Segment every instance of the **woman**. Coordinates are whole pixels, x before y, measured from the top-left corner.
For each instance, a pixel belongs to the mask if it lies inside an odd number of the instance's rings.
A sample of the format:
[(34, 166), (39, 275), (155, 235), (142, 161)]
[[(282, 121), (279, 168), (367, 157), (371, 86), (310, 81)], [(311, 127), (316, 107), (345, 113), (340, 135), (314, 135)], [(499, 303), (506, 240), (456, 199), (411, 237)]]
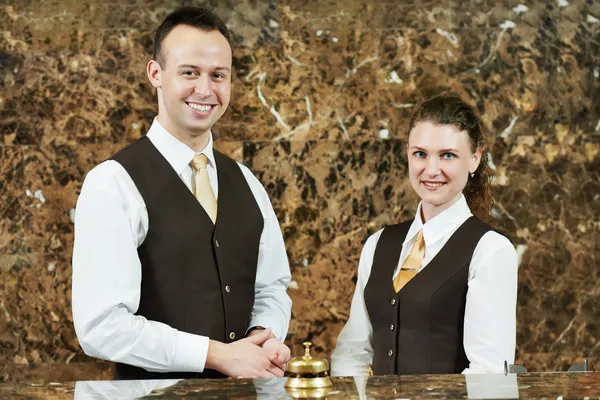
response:
[(369, 237), (362, 251), (358, 269), (358, 278), (348, 321), (338, 337), (337, 346), (332, 356), (332, 376), (446, 373), (502, 373), (504, 362), (514, 363), (516, 335), (517, 257), (512, 243), (485, 223), (492, 206), (490, 174), (480, 121), (471, 107), (456, 96), (439, 96), (424, 102), (414, 113), (410, 122), (407, 150), (410, 181), (413, 188), (421, 199), (414, 220), (386, 227)]

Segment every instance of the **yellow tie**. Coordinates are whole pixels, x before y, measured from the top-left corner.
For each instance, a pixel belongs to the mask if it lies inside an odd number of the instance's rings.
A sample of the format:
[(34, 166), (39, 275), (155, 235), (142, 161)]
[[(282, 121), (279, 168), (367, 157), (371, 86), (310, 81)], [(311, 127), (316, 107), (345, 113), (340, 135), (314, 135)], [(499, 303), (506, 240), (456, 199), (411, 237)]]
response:
[(217, 216), (217, 203), (209, 180), (207, 166), (207, 157), (203, 154), (197, 154), (192, 161), (191, 165), (194, 171), (193, 178), (193, 191), (195, 196), (207, 213), (214, 224)]
[(395, 292), (398, 292), (416, 275), (423, 260), (425, 247), (422, 230), (419, 232), (411, 250), (408, 256), (402, 265), (400, 270), (393, 283)]

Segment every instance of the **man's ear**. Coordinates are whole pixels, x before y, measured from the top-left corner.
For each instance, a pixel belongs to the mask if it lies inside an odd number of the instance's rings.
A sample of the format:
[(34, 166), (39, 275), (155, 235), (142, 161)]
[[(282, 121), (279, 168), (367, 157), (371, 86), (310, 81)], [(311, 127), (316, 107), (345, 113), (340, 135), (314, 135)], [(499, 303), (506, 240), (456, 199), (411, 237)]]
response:
[(155, 60), (151, 60), (147, 66), (147, 76), (150, 82), (155, 88), (161, 88), (162, 69), (159, 63)]

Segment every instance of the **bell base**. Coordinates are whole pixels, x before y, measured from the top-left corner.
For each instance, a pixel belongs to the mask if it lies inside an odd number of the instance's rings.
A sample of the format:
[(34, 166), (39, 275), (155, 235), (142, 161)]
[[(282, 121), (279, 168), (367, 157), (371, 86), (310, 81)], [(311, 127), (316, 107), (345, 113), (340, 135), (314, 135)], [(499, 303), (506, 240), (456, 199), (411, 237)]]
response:
[(302, 378), (296, 377), (290, 377), (285, 384), (285, 388), (298, 389), (312, 389), (327, 388), (333, 386), (329, 377)]

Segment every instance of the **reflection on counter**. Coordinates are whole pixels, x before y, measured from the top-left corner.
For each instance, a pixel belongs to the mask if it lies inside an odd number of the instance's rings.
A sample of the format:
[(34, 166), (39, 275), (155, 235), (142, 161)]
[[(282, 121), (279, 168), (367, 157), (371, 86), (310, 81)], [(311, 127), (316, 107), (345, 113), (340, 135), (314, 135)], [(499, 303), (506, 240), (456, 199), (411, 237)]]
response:
[[(600, 372), (581, 373), (541, 373), (482, 375), (424, 375), (332, 378), (332, 387), (325, 397), (314, 396), (311, 398), (320, 398), (352, 400), (407, 398), (431, 399), (452, 398), (489, 399), (507, 398), (511, 399), (570, 398), (600, 398)], [(59, 383), (55, 382), (40, 384), (28, 383), (0, 384), (0, 398), (22, 399), (27, 398), (56, 400), (69, 399), (131, 399), (145, 397), (156, 399), (200, 398), (223, 399), (288, 399), (297, 398), (285, 389), (286, 378), (271, 379), (172, 380), (124, 381), (88, 381)]]
[(178, 383), (178, 379), (171, 379), (167, 380), (142, 380), (120, 381), (83, 381), (75, 383), (74, 400), (85, 400), (89, 399), (100, 400), (121, 400), (132, 399), (144, 396), (154, 391), (170, 387)]
[(467, 394), (469, 399), (519, 399), (519, 393), (517, 379), (517, 374), (507, 374), (503, 375), (499, 374), (466, 374), (465, 377), (467, 389)]
[[(197, 392), (207, 392), (202, 387), (202, 380), (186, 381), (174, 379), (166, 380), (133, 380), (111, 381), (83, 381), (75, 383), (74, 400), (124, 400), (140, 398), (149, 395), (153, 397), (164, 398), (163, 396), (170, 398), (188, 395)], [(281, 399), (289, 397), (284, 386), (287, 378), (237, 380), (235, 385), (224, 385), (224, 392), (217, 388), (215, 393), (209, 397), (219, 398), (226, 393), (229, 398), (231, 391), (236, 392), (240, 390), (257, 399)], [(217, 382), (224, 382), (232, 380), (209, 380), (209, 387), (219, 386)], [(250, 389), (253, 384), (254, 392)]]

